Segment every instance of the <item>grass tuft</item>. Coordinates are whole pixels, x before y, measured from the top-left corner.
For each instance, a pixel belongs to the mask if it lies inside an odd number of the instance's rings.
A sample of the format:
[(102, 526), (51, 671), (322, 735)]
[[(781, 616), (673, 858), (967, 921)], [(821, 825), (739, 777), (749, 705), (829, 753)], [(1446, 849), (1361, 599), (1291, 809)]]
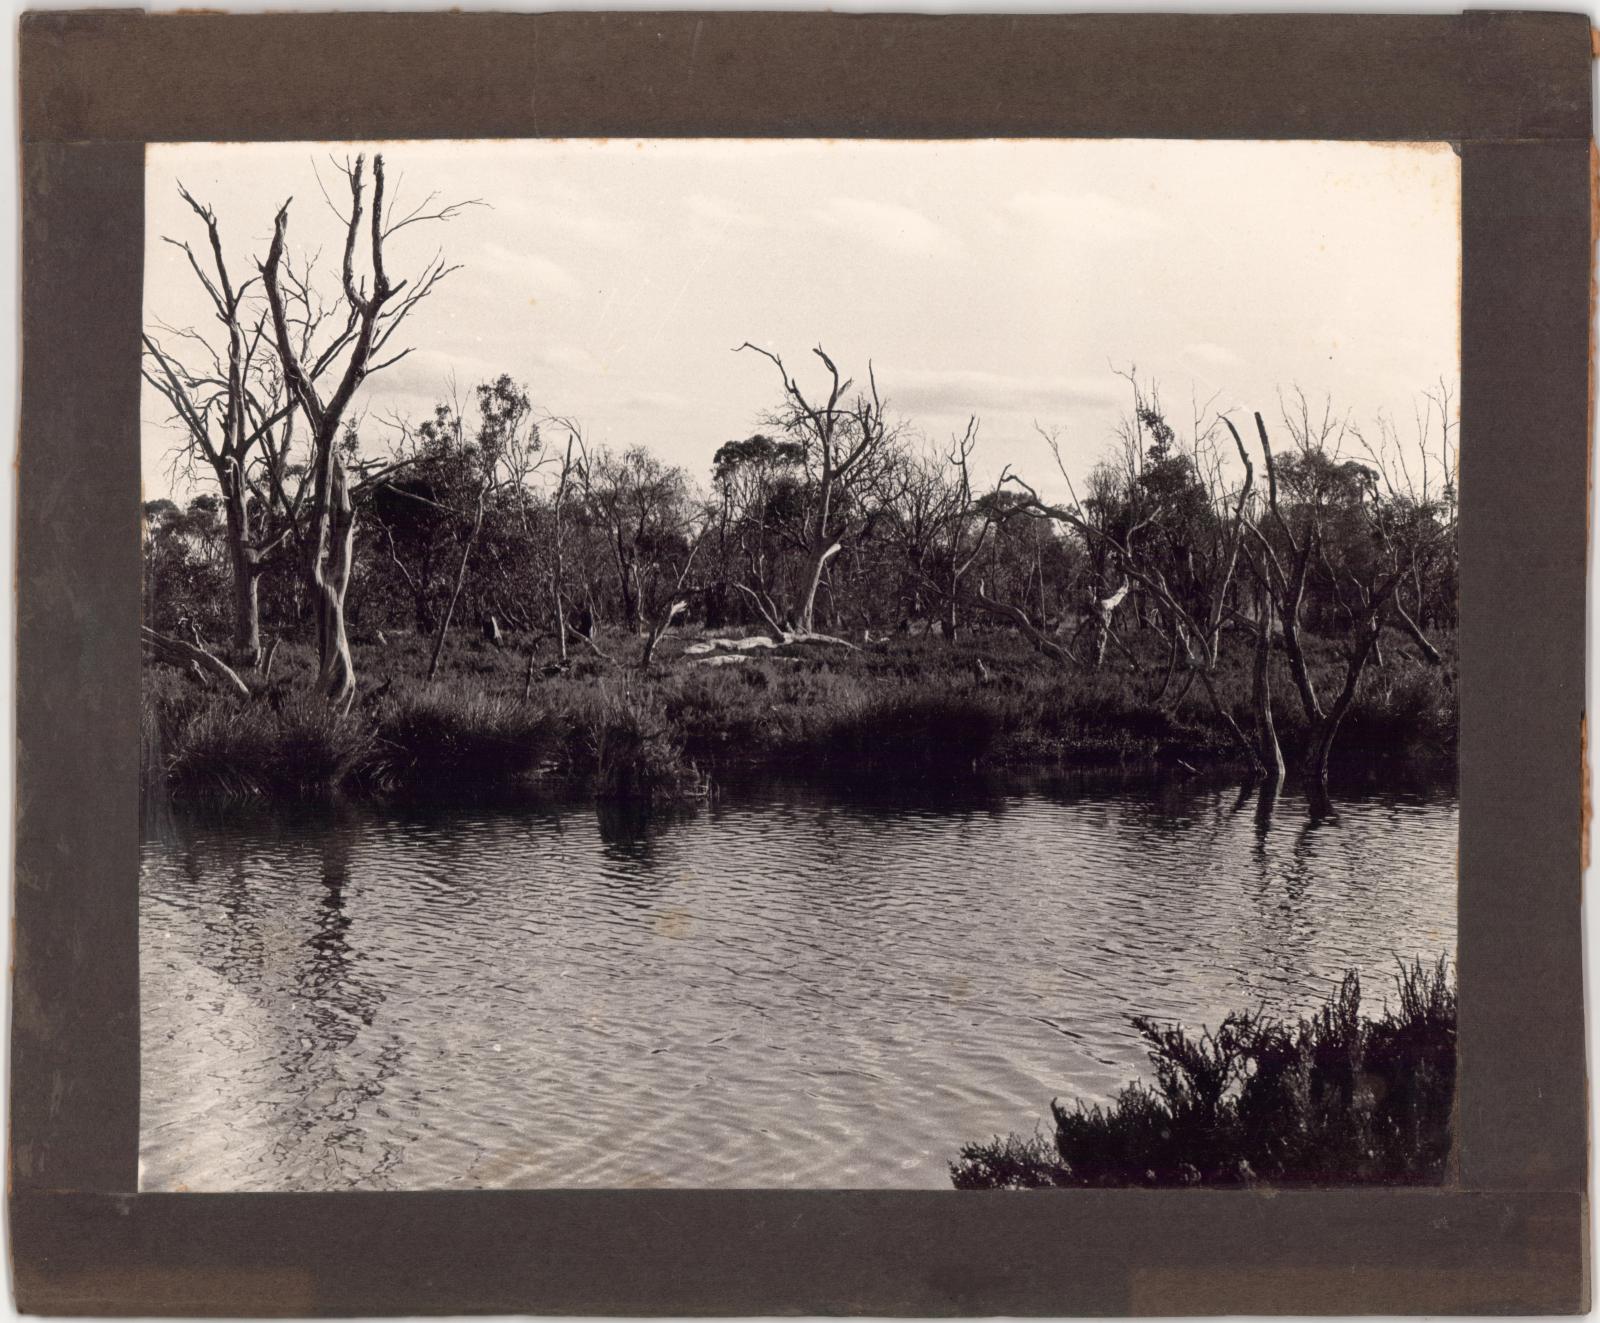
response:
[(559, 745), (558, 724), (550, 713), (535, 706), (489, 695), (440, 690), (409, 691), (383, 706), (377, 720), (374, 756), (362, 770), (372, 782), (387, 787), (411, 787), (426, 783), (450, 786), (513, 782), (530, 776), (549, 764)]
[(191, 694), (158, 699), (141, 724), (147, 785), (156, 771), (176, 790), (227, 798), (286, 797), (326, 794), (348, 779), (371, 755), (375, 737), (372, 728), (357, 716), (341, 714), (313, 695), (297, 693), (274, 705)]
[(680, 799), (698, 794), (705, 786), (695, 766), (686, 759), (660, 701), (653, 695), (635, 692), (630, 688), (603, 684), (572, 699), (564, 714), (567, 736), (567, 767), (572, 774), (591, 783), (600, 798), (647, 801)]

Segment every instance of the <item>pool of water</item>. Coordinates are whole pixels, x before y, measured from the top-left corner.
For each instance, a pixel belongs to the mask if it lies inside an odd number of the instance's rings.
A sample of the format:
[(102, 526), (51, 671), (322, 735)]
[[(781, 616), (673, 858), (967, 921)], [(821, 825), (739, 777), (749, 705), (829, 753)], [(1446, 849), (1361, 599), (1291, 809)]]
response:
[(1416, 788), (1343, 797), (1336, 817), (1315, 822), (1292, 793), (1272, 803), (1196, 780), (1173, 784), (953, 790), (930, 796), (831, 792), (790, 784), (747, 784), (693, 810), (669, 812), (496, 804), (437, 809), (350, 807), (292, 814), (173, 814), (146, 831), (141, 888), (142, 1185), (145, 1190), (294, 1190), (569, 1186), (941, 1187), (961, 1142), (1036, 1126), (1052, 1097), (1104, 1099), (1146, 1067), (1131, 1015), (1213, 1025), (1230, 1009), (1307, 1010), (1349, 966), (1362, 968), (1371, 997), (1391, 989), (1396, 959), (1455, 952), (1457, 806), (1452, 789)]

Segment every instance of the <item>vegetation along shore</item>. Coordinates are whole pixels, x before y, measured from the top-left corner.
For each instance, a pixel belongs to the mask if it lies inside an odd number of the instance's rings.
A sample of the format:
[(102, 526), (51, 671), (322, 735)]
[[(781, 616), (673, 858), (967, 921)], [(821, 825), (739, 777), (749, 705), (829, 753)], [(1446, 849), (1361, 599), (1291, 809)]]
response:
[[(146, 785), (162, 783), (179, 797), (293, 797), (520, 786), (570, 791), (575, 783), (610, 797), (661, 799), (700, 794), (710, 779), (755, 767), (826, 774), (877, 769), (909, 780), (978, 772), (1148, 766), (1179, 773), (1251, 767), (1208, 703), (1192, 692), (1170, 707), (1149, 703), (1139, 692), (1153, 680), (1128, 666), (1086, 672), (1049, 667), (1024, 642), (997, 630), (949, 645), (938, 639), (901, 638), (849, 648), (808, 646), (729, 648), (749, 638), (685, 636), (659, 648), (657, 663), (646, 672), (595, 656), (576, 658), (565, 670), (520, 651), (469, 640), (431, 683), (423, 677), (427, 642), (408, 635), (354, 649), (372, 688), (342, 709), (305, 692), (316, 658), (304, 645), (280, 646), (271, 676), (246, 697), (164, 667), (145, 671), (142, 750)], [(1449, 670), (1400, 657), (1373, 676), (1346, 717), (1343, 749), (1350, 756), (1410, 754), (1435, 763), (1453, 758), (1457, 714)], [(1279, 733), (1292, 757), (1308, 738), (1304, 725), (1286, 720)], [(605, 641), (619, 651), (636, 643), (624, 635)], [(733, 655), (737, 664), (706, 664)]]

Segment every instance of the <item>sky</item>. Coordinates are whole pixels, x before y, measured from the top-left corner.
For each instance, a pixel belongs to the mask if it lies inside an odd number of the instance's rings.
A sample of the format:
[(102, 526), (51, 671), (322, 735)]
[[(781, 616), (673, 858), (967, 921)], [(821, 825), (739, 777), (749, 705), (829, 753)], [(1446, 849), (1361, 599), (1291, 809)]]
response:
[[(439, 249), (459, 267), (418, 307), (397, 339), (415, 352), (363, 385), (364, 447), (378, 454), (388, 442), (382, 418), (426, 415), (445, 394), (509, 372), (542, 410), (580, 420), (591, 444), (647, 446), (703, 483), (718, 445), (754, 432), (782, 392), (772, 364), (736, 346), (747, 340), (780, 353), (803, 386), (822, 391), (828, 378), (810, 349), (820, 343), (845, 373), (864, 383), (870, 361), (891, 414), (936, 446), (980, 416), (980, 473), (1010, 465), (1043, 481), (1053, 465), (1034, 423), (1057, 430), (1075, 478), (1106, 452), (1132, 396), (1118, 369), (1157, 383), (1174, 421), (1187, 428), (1192, 403), (1275, 419), (1280, 390), (1296, 387), (1363, 422), (1387, 411), (1408, 428), (1420, 392), (1459, 376), (1459, 158), (1447, 145), (1158, 141), (529, 140), (374, 144), (174, 144), (146, 148), (145, 321), (220, 330), (183, 254), (161, 236), (188, 238), (203, 253), (205, 233), (176, 191), (179, 180), (215, 211), (236, 282), (265, 255), (276, 209), (291, 196), (289, 243), (296, 254), (320, 251), (333, 295), (344, 228), (323, 197), (344, 186), (332, 160), (381, 149), (400, 211), (437, 191), (440, 201), (481, 200), (447, 223), (408, 226), (385, 249), (390, 279), (416, 271)], [(142, 407), (145, 495), (176, 495), (165, 462), (179, 437), (163, 401), (147, 385)]]

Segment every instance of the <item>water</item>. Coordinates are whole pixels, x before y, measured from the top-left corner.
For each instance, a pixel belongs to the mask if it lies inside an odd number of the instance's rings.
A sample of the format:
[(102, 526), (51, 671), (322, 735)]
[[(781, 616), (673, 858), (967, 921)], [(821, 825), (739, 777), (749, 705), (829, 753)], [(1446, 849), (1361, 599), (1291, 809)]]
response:
[(1454, 953), (1457, 810), (1452, 792), (1413, 789), (1342, 800), (1338, 819), (1311, 825), (1302, 802), (1285, 795), (1269, 817), (1236, 790), (1191, 782), (1175, 786), (955, 792), (937, 802), (852, 798), (786, 785), (751, 787), (687, 814), (486, 806), (419, 812), (350, 808), (289, 817), (176, 817), (144, 845), (141, 900), (142, 1188), (149, 1190), (290, 1190), (576, 1186), (947, 1187), (946, 1164), (964, 1140), (1035, 1127), (1052, 1097), (1104, 1099), (1146, 1067), (1130, 1014), (1212, 1025), (1231, 1008), (1308, 1009), (1347, 966), (1363, 967), (1373, 994), (1390, 987), (1395, 956)]

